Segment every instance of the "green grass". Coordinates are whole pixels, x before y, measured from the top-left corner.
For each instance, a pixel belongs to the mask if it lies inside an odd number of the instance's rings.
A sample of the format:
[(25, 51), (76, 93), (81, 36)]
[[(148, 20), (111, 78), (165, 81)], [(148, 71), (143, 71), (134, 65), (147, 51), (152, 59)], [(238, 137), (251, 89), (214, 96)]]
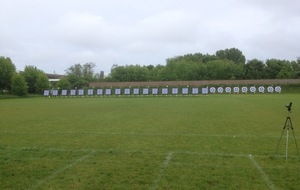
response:
[(107, 97), (99, 98), (46, 98), (4, 99), (0, 100), (0, 189), (278, 189), (300, 189), (300, 162), (291, 130), (289, 137), (288, 159), (285, 161), (285, 132), (279, 147), (278, 154), (274, 153), (280, 138), (287, 112), (285, 105), (293, 100), (292, 117), (296, 139), (300, 139), (300, 96), (296, 94), (259, 94), (254, 95), (214, 95), (191, 97), (143, 97), (111, 98)]

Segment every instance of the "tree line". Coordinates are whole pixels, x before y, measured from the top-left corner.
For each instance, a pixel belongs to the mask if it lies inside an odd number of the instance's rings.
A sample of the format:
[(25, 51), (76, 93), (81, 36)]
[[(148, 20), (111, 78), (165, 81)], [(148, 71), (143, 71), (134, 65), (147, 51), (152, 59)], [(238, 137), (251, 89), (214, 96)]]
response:
[(12, 62), (10, 58), (1, 56), (0, 59), (0, 94), (4, 93), (7, 94), (11, 94), (19, 96), (25, 96), (28, 94), (38, 94), (43, 92), (43, 90), (49, 88), (49, 83), (47, 75), (41, 70), (38, 69), (34, 66), (25, 66), (24, 71), (22, 72), (17, 72), (15, 66)]
[(113, 69), (108, 79), (112, 81), (124, 82), (127, 81), (169, 81), (214, 80), (228, 80), (259, 79), (291, 79), (300, 78), (300, 57), (293, 61), (274, 59), (267, 59), (265, 62), (257, 59), (254, 59), (246, 61), (245, 57), (239, 49), (233, 48), (221, 50), (212, 55), (199, 53), (189, 54), (166, 59), (166, 66), (160, 65), (154, 66), (150, 65), (148, 66), (132, 65), (120, 66)]
[(93, 62), (82, 64), (78, 63), (66, 69), (65, 77), (61, 78), (59, 82), (53, 86), (50, 85), (46, 74), (34, 66), (25, 66), (24, 71), (20, 73), (16, 73), (16, 68), (9, 57), (0, 57), (0, 93), (8, 92), (20, 96), (30, 94), (38, 94), (42, 93), (44, 89), (55, 88), (66, 89), (87, 87), (90, 82), (104, 81), (107, 82), (136, 82), (159, 81), (186, 81), (209, 80), (228, 80), (259, 79), (293, 79), (300, 78), (300, 57), (293, 61), (274, 59), (268, 59), (264, 61), (256, 59), (247, 60), (241, 51), (236, 48), (229, 48), (231, 49), (219, 50), (213, 55), (199, 53), (182, 55), (166, 59), (166, 65), (146, 65), (148, 66), (134, 65), (118, 66), (113, 68), (108, 76), (104, 78), (100, 73), (95, 73), (94, 69), (97, 65)]

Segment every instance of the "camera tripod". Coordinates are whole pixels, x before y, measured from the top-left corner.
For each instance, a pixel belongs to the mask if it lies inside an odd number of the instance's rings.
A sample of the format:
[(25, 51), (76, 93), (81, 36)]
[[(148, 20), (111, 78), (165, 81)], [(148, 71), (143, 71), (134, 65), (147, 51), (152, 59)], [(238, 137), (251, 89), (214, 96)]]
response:
[(286, 131), (286, 140), (285, 155), (286, 160), (288, 157), (288, 148), (289, 132), (290, 128), (293, 134), (294, 139), (296, 146), (298, 154), (298, 156), (300, 156), (298, 147), (294, 132), (292, 123), (291, 116), (290, 117), (291, 111), (289, 107), (288, 111), (288, 115), (285, 122), (281, 135), (280, 139), (278, 143), (277, 148), (275, 153), (277, 154), (277, 153), (279, 146), (280, 142), (281, 142), (284, 131)]

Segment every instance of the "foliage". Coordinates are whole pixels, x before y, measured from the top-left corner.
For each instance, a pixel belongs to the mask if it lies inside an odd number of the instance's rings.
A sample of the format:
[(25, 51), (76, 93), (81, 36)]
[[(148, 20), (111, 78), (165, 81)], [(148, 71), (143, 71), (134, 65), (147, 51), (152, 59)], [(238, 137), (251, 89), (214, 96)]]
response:
[(244, 77), (247, 79), (262, 79), (266, 78), (266, 65), (263, 63), (264, 62), (256, 59), (252, 59), (254, 60), (249, 60), (245, 66), (244, 67)]
[(300, 78), (300, 58), (296, 58), (298, 59), (296, 61), (292, 61), (291, 64), (293, 74), (293, 78)]
[(16, 73), (13, 75), (11, 87), (12, 94), (19, 96), (24, 96), (28, 94), (27, 89), (28, 91), (28, 87), (23, 76), (17, 73)]
[(208, 62), (207, 67), (208, 79), (216, 79), (221, 80), (223, 79), (228, 80), (240, 78), (237, 76), (240, 76), (243, 70), (242, 71), (242, 67), (241, 67), (233, 62), (234, 61), (224, 60), (214, 60), (216, 61), (212, 61)]
[(75, 64), (67, 69), (66, 71), (67, 75), (67, 79), (69, 82), (72, 88), (81, 88), (87, 86), (89, 82), (92, 82), (97, 80), (97, 75), (95, 75), (94, 70), (95, 66), (96, 67), (95, 63), (90, 62), (83, 65), (79, 64), (81, 63)]
[(150, 70), (154, 68), (148, 67), (150, 68), (143, 66), (135, 65), (131, 65), (129, 66), (124, 66), (116, 67), (116, 68), (112, 70), (111, 77), (116, 81), (133, 81), (131, 82), (140, 81), (149, 81), (150, 77)]
[[(83, 64), (78, 63), (73, 65), (66, 70), (66, 76), (58, 83), (58, 87), (66, 89), (75, 88), (82, 88), (88, 86), (90, 82), (100, 81), (117, 82), (131, 82), (154, 81), (185, 81), (208, 80), (231, 80), (254, 79), (285, 79), (300, 78), (300, 57), (293, 61), (274, 59), (268, 59), (264, 61), (256, 59), (246, 60), (242, 52), (236, 48), (228, 48), (230, 49), (218, 50), (214, 55), (198, 53), (184, 55), (166, 59), (166, 65), (146, 65), (148, 66), (134, 65), (118, 66), (113, 68), (109, 76), (104, 79), (102, 74), (93, 72), (96, 64), (92, 62)], [(28, 85), (28, 91), (30, 94), (41, 93), (44, 89), (49, 88), (49, 84), (46, 79), (47, 77), (44, 72), (38, 69), (34, 66), (26, 66), (23, 75)], [(0, 57), (0, 89), (5, 90), (10, 89), (12, 75), (15, 71), (15, 67), (9, 58)]]
[(223, 60), (223, 59), (227, 59), (232, 61), (236, 64), (245, 64), (245, 60), (246, 60), (244, 55), (243, 54), (239, 49), (235, 48), (229, 48), (231, 49), (220, 50), (216, 52), (216, 56)]
[(23, 75), (28, 86), (28, 92), (31, 94), (35, 94), (40, 93), (45, 89), (49, 88), (49, 83), (48, 78), (44, 72), (38, 69), (34, 66), (25, 66), (25, 67), (24, 71), (22, 75)]
[(10, 58), (6, 57), (0, 56), (0, 90), (9, 90), (11, 88), (11, 84), (13, 76), (16, 71), (15, 65), (12, 62)]
[(40, 71), (36, 82), (36, 89), (37, 93), (41, 94), (45, 89), (49, 89), (50, 86), (48, 78), (45, 73), (41, 72)]
[(63, 77), (63, 79), (62, 77), (58, 83), (58, 87), (61, 89), (71, 89), (71, 85), (67, 77)]
[(300, 78), (300, 60), (298, 57), (297, 61), (292, 61), (272, 59), (266, 60), (266, 62), (256, 59), (249, 60), (245, 64), (245, 57), (239, 49), (235, 48), (228, 49), (217, 51), (215, 55), (197, 53), (184, 55), (166, 59), (166, 66), (159, 65), (157, 66), (150, 65), (146, 66), (132, 65), (120, 66), (113, 69), (109, 78), (110, 81), (118, 81), (122, 82), (129, 81), (131, 82), (136, 81), (182, 81), (205, 80), (213, 80), (258, 79), (273, 79), (296, 78)]

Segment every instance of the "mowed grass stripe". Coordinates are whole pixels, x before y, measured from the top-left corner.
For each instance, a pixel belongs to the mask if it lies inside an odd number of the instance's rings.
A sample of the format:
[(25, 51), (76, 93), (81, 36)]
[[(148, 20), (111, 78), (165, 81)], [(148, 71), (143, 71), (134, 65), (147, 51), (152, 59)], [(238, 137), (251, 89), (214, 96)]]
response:
[[(23, 151), (37, 151), (58, 152), (68, 152), (66, 153), (73, 152), (80, 152), (84, 153), (96, 151), (96, 152), (105, 153), (111, 152), (138, 153), (136, 152), (143, 153), (149, 153), (156, 154), (160, 153), (161, 155), (161, 152), (154, 151), (150, 150), (139, 150), (141, 149), (134, 150), (116, 149), (112, 148), (106, 149), (74, 149), (60, 148), (28, 147), (1, 147), (3, 157), (13, 157), (16, 152)], [(172, 153), (181, 154), (201, 155), (206, 156), (228, 156), (243, 157), (247, 157), (250, 155), (248, 154), (237, 154), (225, 152), (209, 152), (205, 151), (201, 152), (182, 150), (176, 150), (178, 151)], [(275, 151), (270, 154), (251, 154), (251, 155), (256, 157), (273, 158), (286, 158), (285, 151), (280, 154), (275, 154)], [(298, 155), (296, 154), (292, 154), (288, 156), (295, 159), (299, 158), (300, 159)]]
[(0, 134), (9, 135), (9, 134), (32, 135), (70, 135), (74, 134), (74, 135), (78, 134), (83, 135), (119, 135), (138, 136), (177, 136), (196, 137), (219, 137), (238, 138), (278, 138), (281, 136), (256, 135), (236, 135), (216, 134), (206, 134), (200, 133), (202, 134), (190, 133), (164, 133), (165, 134), (159, 133), (147, 133), (137, 132), (139, 133), (134, 132), (124, 133), (126, 132), (121, 133), (117, 132), (88, 132), (84, 131), (78, 132), (25, 132), (11, 131), (9, 132), (5, 131), (1, 131)]
[[(150, 150), (139, 150), (141, 149), (133, 150), (124, 150), (111, 148), (109, 149), (77, 149), (55, 148), (49, 148), (29, 147), (4, 147), (6, 148), (2, 148), (2, 156), (5, 157), (12, 157), (15, 151), (19, 152), (20, 151), (36, 151), (57, 152), (64, 152), (68, 153), (77, 152), (87, 153), (91, 152), (104, 153), (110, 153), (114, 152), (121, 153), (135, 153), (154, 154), (161, 155), (162, 153), (163, 152), (159, 152)], [(285, 154), (276, 154), (273, 152), (275, 154), (238, 154), (227, 152), (209, 152), (205, 151), (201, 152), (182, 150), (178, 150), (174, 152), (171, 153), (174, 154), (181, 154), (196, 155), (205, 156), (236, 157), (247, 157), (250, 155), (257, 157), (266, 158), (285, 158)], [(296, 154), (294, 155), (289, 155), (290, 158), (296, 159), (300, 157)], [(33, 158), (28, 158), (31, 159)]]

